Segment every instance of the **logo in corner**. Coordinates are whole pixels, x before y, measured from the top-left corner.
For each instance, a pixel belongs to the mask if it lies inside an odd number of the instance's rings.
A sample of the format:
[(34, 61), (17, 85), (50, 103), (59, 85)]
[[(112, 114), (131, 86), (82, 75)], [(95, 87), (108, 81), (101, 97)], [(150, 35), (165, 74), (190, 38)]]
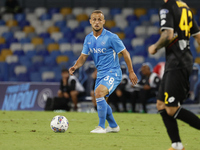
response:
[(42, 90), (39, 94), (37, 101), (38, 105), (42, 108), (44, 108), (47, 100), (50, 96), (52, 98), (53, 97), (53, 93), (51, 89), (47, 88), (46, 88)]
[(102, 45), (104, 46), (106, 42), (102, 41), (101, 44)]

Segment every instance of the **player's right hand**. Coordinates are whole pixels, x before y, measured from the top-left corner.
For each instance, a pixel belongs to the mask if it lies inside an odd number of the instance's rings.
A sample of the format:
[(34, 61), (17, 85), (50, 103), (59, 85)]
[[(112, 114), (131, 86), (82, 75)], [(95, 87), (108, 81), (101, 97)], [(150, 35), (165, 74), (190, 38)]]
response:
[(73, 65), (69, 70), (69, 74), (72, 75), (73, 75), (73, 74), (76, 69)]
[(138, 81), (138, 79), (135, 73), (134, 72), (130, 72), (132, 73), (129, 73), (129, 77), (131, 82), (132, 82), (133, 85), (136, 85)]

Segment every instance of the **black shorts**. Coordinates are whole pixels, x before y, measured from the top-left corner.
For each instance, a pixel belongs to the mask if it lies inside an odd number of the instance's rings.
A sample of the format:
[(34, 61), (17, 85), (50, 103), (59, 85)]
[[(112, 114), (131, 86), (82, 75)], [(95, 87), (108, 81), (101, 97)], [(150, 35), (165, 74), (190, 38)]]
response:
[(189, 78), (191, 71), (188, 69), (180, 69), (178, 70), (171, 70), (164, 73), (159, 89), (157, 99), (162, 101), (166, 103), (164, 104), (167, 106), (178, 106), (187, 98), (189, 89)]

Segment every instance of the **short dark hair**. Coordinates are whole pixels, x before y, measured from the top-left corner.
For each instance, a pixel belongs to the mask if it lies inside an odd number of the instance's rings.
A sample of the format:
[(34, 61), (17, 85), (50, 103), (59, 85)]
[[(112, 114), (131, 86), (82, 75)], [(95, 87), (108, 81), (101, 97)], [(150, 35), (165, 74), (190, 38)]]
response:
[(104, 15), (102, 11), (100, 10), (94, 10), (90, 16), (91, 19), (91, 15), (94, 13), (98, 13), (96, 14), (100, 13)]
[(65, 72), (69, 73), (68, 69), (64, 68), (63, 68), (61, 72), (64, 73)]

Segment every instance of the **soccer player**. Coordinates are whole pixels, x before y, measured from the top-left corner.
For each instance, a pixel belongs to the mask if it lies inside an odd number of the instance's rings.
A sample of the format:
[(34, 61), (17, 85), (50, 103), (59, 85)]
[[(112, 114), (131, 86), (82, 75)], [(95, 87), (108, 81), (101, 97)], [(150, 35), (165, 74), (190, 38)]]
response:
[(192, 55), (190, 51), (189, 40), (190, 36), (194, 37), (200, 46), (200, 35), (199, 28), (193, 16), (192, 12), (185, 2), (178, 0), (164, 0), (165, 3), (162, 6), (159, 13), (160, 17), (161, 35), (158, 41), (154, 44), (149, 47), (148, 50), (150, 54), (155, 54), (160, 48), (165, 47), (166, 49), (166, 58), (165, 71), (161, 83), (159, 90), (157, 104), (157, 108), (160, 113), (166, 128), (169, 136), (172, 142), (171, 148), (168, 150), (184, 150), (184, 148), (179, 135), (178, 127), (176, 119), (179, 119), (187, 123), (191, 126), (197, 129), (200, 129), (200, 119), (196, 115), (189, 111), (181, 107), (180, 104), (187, 96), (189, 88), (189, 76), (192, 70), (193, 63), (193, 59)]
[[(114, 34), (103, 28), (103, 26), (105, 23), (104, 14), (99, 10), (94, 10), (90, 17), (90, 23), (92, 27), (92, 32), (86, 36), (84, 43), (82, 52), (80, 56), (76, 62), (74, 66), (69, 69), (70, 74), (72, 75), (74, 71), (83, 65), (89, 55), (91, 55), (94, 61), (95, 65), (97, 69), (97, 78), (95, 84), (95, 96), (97, 104), (97, 110), (99, 119), (99, 123), (97, 128), (91, 131), (91, 133), (99, 133), (114, 132), (118, 132), (120, 129), (115, 120), (113, 116), (111, 107), (107, 104), (106, 100), (109, 95), (113, 92), (120, 83), (122, 78), (122, 74), (119, 63), (118, 55), (120, 52), (123, 56), (127, 65), (129, 73), (129, 77), (134, 86), (137, 82), (137, 77), (134, 72), (132, 66), (130, 55), (122, 42), (116, 34)], [(109, 125), (105, 130), (105, 122), (107, 118)]]

